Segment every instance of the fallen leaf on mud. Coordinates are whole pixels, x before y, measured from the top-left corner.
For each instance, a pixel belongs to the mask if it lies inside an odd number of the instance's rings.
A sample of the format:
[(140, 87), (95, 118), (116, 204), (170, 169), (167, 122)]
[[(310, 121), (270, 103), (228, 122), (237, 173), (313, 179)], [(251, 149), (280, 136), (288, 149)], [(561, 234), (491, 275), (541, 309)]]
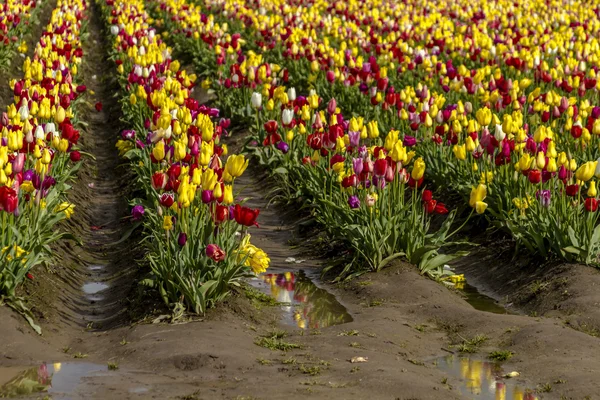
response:
[(102, 226), (95, 226), (93, 225), (90, 227), (92, 231), (97, 231), (102, 229), (104, 227)]
[(293, 257), (290, 257), (286, 258), (285, 262), (290, 263), (294, 263), (298, 264), (303, 262), (306, 260), (298, 260)]
[(508, 373), (503, 377), (508, 378), (512, 378), (520, 376), (520, 373), (516, 371), (513, 371)]
[(364, 357), (358, 356), (357, 357), (353, 357), (350, 361), (352, 363), (361, 363), (368, 362), (368, 357)]

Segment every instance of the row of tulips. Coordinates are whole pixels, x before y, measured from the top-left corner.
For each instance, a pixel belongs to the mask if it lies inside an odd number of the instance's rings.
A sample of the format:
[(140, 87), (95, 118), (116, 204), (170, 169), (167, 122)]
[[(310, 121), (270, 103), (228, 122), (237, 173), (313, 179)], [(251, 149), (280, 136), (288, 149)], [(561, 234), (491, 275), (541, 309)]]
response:
[(5, 0), (0, 6), (0, 65), (5, 67), (11, 63), (15, 55), (15, 49), (18, 53), (23, 54), (27, 52), (27, 43), (22, 39), (31, 31), (33, 24), (39, 23), (38, 18), (40, 10), (39, 1), (31, 0)]
[[(433, 198), (431, 191), (422, 192), (426, 165), (422, 158), (416, 156), (408, 137), (401, 139), (399, 131), (391, 131), (384, 144), (381, 140), (377, 120), (367, 121), (359, 117), (345, 118), (334, 99), (327, 104), (313, 91), (307, 96), (297, 96), (294, 89), (279, 85), (275, 73), (279, 67), (262, 62), (260, 57), (254, 57), (257, 64), (255, 77), (252, 82), (242, 77), (241, 73), (224, 85), (227, 90), (232, 87), (241, 89), (227, 96), (252, 95), (251, 105), (244, 99), (234, 99), (233, 103), (243, 104), (244, 113), (256, 117), (256, 154), (261, 163), (275, 172), (279, 184), (287, 193), (286, 197), (307, 196), (314, 206), (313, 214), (332, 237), (342, 239), (351, 247), (352, 258), (340, 274), (342, 278), (369, 270), (378, 271), (396, 258), (405, 257), (430, 276), (440, 278), (448, 273), (443, 266), (460, 254), (440, 254), (440, 249), (449, 242), (455, 212), (449, 213), (445, 205)], [(170, 32), (192, 33), (202, 22), (198, 15), (199, 8), (182, 1), (159, 1), (158, 7), (176, 26), (166, 25)], [(228, 47), (231, 53), (242, 46), (240, 38), (236, 44)], [(253, 52), (246, 55), (239, 56), (245, 62), (253, 58)], [(439, 220), (432, 229), (431, 223), (434, 218)]]
[[(546, 257), (554, 255), (567, 260), (597, 264), (600, 241), (596, 179), (600, 178), (598, 136), (600, 132), (600, 108), (594, 105), (600, 83), (596, 76), (600, 66), (597, 35), (600, 25), (597, 11), (577, 2), (565, 9), (559, 4), (533, 3), (527, 7), (514, 3), (480, 4), (480, 9), (464, 1), (433, 3), (423, 16), (417, 10), (422, 7), (415, 2), (397, 5), (384, 1), (337, 3), (313, 2), (312, 7), (268, 1), (257, 7), (250, 0), (206, 1), (202, 8), (181, 0), (156, 0), (156, 12), (181, 49), (195, 55), (197, 60), (214, 59), (213, 69), (206, 69), (205, 86), (214, 88), (224, 106), (243, 117), (251, 116), (249, 92), (261, 94), (264, 110), (281, 112), (278, 135), (287, 135), (286, 123), (302, 114), (301, 108), (290, 110), (287, 86), (293, 84), (305, 95), (311, 87), (326, 97), (320, 102), (322, 110), (332, 97), (345, 109), (374, 122), (380, 132), (401, 132), (402, 140), (419, 144), (414, 149), (428, 167), (427, 181), (435, 188), (457, 193), (478, 213), (485, 213), (490, 222), (511, 234), (518, 245)], [(381, 146), (389, 140), (374, 133), (368, 145)], [(533, 12), (541, 18), (517, 18), (525, 12)], [(238, 32), (230, 35), (230, 23)]]
[(237, 285), (240, 279), (248, 274), (265, 272), (270, 261), (265, 252), (250, 243), (248, 228), (256, 225), (259, 211), (235, 202), (234, 184), (247, 168), (248, 162), (243, 155), (228, 154), (227, 146), (221, 143), (221, 137), (227, 134), (229, 120), (219, 117), (219, 110), (201, 105), (192, 97), (196, 77), (186, 73), (172, 57), (171, 51), (150, 24), (150, 19), (141, 0), (107, 0), (102, 4), (105, 20), (113, 40), (113, 53), (122, 97), (121, 102), (124, 119), (131, 129), (124, 130), (117, 146), (121, 154), (130, 161), (135, 174), (136, 186), (143, 191), (143, 196), (133, 200), (132, 217), (144, 226), (147, 257), (153, 275), (142, 283), (157, 289), (167, 306), (182, 302), (189, 311), (201, 313), (228, 294), (232, 285)]
[(17, 286), (27, 277), (33, 279), (30, 269), (48, 259), (51, 253), (50, 244), (68, 234), (55, 229), (55, 225), (60, 221), (70, 217), (74, 211), (74, 206), (66, 201), (65, 193), (70, 189), (69, 181), (74, 179), (81, 155), (77, 148), (80, 132), (77, 128), (79, 121), (75, 114), (86, 86), (76, 84), (78, 71), (83, 55), (81, 46), (82, 26), (87, 5), (84, 0), (58, 0), (45, 31), (36, 46), (33, 58), (26, 58), (23, 64), (23, 78), (9, 82), (14, 94), (14, 102), (8, 106), (0, 121), (2, 134), (0, 146), (0, 285), (0, 296), (14, 300)]

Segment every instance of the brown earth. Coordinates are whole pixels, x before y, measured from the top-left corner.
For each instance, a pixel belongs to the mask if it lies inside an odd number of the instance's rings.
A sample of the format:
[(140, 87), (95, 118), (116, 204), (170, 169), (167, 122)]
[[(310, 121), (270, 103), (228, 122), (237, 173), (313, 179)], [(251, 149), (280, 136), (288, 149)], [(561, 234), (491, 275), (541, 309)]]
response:
[[(353, 322), (305, 331), (280, 319), (291, 312), (287, 307), (269, 303), (252, 291), (236, 290), (227, 301), (200, 318), (171, 318), (160, 304), (148, 300), (150, 293), (141, 296), (135, 283), (145, 272), (136, 262), (142, 257), (133, 239), (115, 245), (129, 225), (126, 186), (129, 177), (116, 155), (114, 145), (119, 129), (112, 69), (96, 48), (104, 45), (97, 15), (91, 21), (83, 79), (95, 94), (88, 94), (89, 103), (80, 113), (88, 124), (83, 145), (96, 159), (87, 159), (70, 197), (77, 206), (76, 214), (67, 226), (82, 238), (83, 246), (65, 242), (55, 248), (59, 257), (51, 268), (34, 271), (36, 280), (24, 284), (23, 293), (30, 295), (32, 307), (45, 333), (38, 337), (20, 316), (0, 306), (0, 387), (21, 370), (47, 363), (96, 363), (103, 371), (88, 374), (74, 381), (66, 398), (82, 399), (177, 398), (187, 399), (238, 398), (276, 399), (283, 398), (422, 399), (471, 399), (460, 392), (462, 381), (439, 368), (439, 358), (463, 350), (483, 358), (496, 349), (514, 354), (503, 366), (504, 371), (518, 371), (521, 375), (517, 380), (523, 388), (538, 389), (538, 398), (600, 399), (600, 384), (597, 380), (600, 363), (598, 293), (600, 274), (594, 269), (576, 265), (537, 265), (534, 259), (514, 262), (490, 250), (480, 250), (460, 262), (457, 268), (488, 295), (503, 301), (514, 314), (496, 314), (476, 310), (457, 292), (419, 275), (411, 265), (398, 263), (377, 274), (367, 274), (349, 283), (333, 285), (320, 282), (319, 286), (333, 293), (353, 318)], [(299, 233), (297, 206), (267, 206), (268, 183), (256, 168), (237, 184), (251, 207), (261, 207), (260, 228), (252, 230), (253, 242), (267, 251), (277, 271), (317, 273), (326, 261), (316, 256), (314, 247), (305, 245), (315, 239)], [(284, 336), (272, 343), (300, 347), (287, 350), (273, 350), (254, 344), (267, 338)], [(109, 286), (92, 297), (81, 290), (84, 283), (103, 283)], [(104, 104), (103, 112), (97, 113), (91, 105), (99, 100)], [(352, 357), (367, 357), (369, 362), (351, 363)], [(300, 264), (285, 262), (288, 257), (306, 260)], [(29, 396), (42, 399), (44, 394)]]

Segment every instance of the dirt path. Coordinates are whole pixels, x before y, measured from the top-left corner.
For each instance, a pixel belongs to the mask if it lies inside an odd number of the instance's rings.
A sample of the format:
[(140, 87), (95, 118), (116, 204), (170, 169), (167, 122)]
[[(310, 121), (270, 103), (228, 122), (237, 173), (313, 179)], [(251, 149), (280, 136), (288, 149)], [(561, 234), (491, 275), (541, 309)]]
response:
[[(97, 11), (89, 24), (84, 77), (91, 91), (84, 145), (96, 160), (88, 160), (70, 197), (78, 211), (68, 226), (84, 239), (82, 248), (64, 242), (56, 250), (62, 259), (50, 271), (42, 271), (23, 290), (33, 295), (35, 310), (44, 330), (44, 337), (34, 335), (21, 318), (0, 306), (0, 338), (0, 397), (6, 396), (25, 375), (35, 380), (41, 375), (52, 374), (51, 398), (94, 399), (118, 398), (247, 399), (313, 398), (392, 399), (533, 399), (526, 389), (538, 389), (537, 398), (599, 399), (600, 343), (593, 330), (571, 329), (572, 314), (578, 310), (577, 322), (585, 316), (591, 326), (600, 320), (593, 306), (597, 301), (593, 290), (600, 274), (584, 266), (557, 271), (569, 280), (546, 285), (542, 275), (538, 296), (549, 301), (516, 301), (514, 309), (545, 313), (548, 317), (494, 314), (476, 310), (458, 295), (441, 285), (418, 275), (412, 267), (399, 263), (378, 274), (368, 274), (348, 284), (334, 286), (310, 281), (323, 263), (302, 245), (308, 239), (299, 233), (296, 207), (268, 206), (268, 186), (260, 172), (253, 168), (236, 184), (249, 199), (247, 205), (261, 209), (259, 229), (252, 230), (253, 242), (267, 251), (272, 261), (271, 276), (251, 281), (252, 285), (290, 304), (280, 305), (254, 291), (236, 293), (225, 303), (201, 318), (177, 324), (132, 323), (131, 304), (139, 273), (135, 260), (140, 257), (133, 240), (115, 245), (129, 225), (126, 188), (128, 173), (120, 164), (114, 145), (118, 132), (118, 112), (109, 78), (114, 72), (103, 56), (99, 15)], [(498, 274), (505, 284), (488, 285), (488, 289), (502, 297), (522, 294), (531, 283)], [(485, 358), (495, 350), (497, 357), (512, 355), (500, 368)], [(483, 282), (485, 278), (471, 258), (470, 272)], [(520, 378), (499, 379), (510, 370), (520, 372)], [(96, 112), (92, 105), (99, 100), (103, 105), (103, 112)], [(461, 352), (471, 352), (472, 361), (461, 360)]]

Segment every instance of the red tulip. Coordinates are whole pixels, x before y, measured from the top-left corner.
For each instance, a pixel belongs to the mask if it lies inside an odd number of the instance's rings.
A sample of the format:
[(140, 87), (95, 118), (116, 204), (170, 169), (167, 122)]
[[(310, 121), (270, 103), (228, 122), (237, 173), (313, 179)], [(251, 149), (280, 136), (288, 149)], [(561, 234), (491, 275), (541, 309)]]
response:
[(164, 193), (160, 196), (159, 200), (160, 204), (168, 208), (172, 206), (174, 202), (175, 198), (175, 197), (173, 193)]
[(229, 219), (229, 207), (217, 204), (214, 213), (213, 218), (214, 216), (214, 220), (217, 225)]
[(533, 169), (535, 170), (529, 170), (528, 177), (529, 181), (533, 184), (537, 184), (540, 183), (541, 179), (541, 172), (538, 170)]
[(567, 195), (572, 197), (576, 196), (579, 190), (579, 186), (576, 184), (572, 184), (574, 185), (569, 185), (566, 187), (566, 191)]
[(431, 200), (429, 201), (424, 203), (424, 206), (426, 213), (430, 214), (434, 212), (436, 208), (437, 204), (437, 201), (435, 200)]
[(374, 167), (374, 171), (376, 176), (383, 176), (386, 174), (387, 166), (387, 160), (385, 159), (379, 159), (375, 161)]
[(449, 213), (449, 211), (443, 203), (439, 202), (437, 204), (434, 212), (437, 214), (444, 215)]
[(256, 220), (259, 214), (259, 209), (251, 209), (247, 207), (243, 207), (236, 203), (234, 210), (234, 218), (238, 224), (246, 226), (250, 226), (254, 225), (258, 226)]
[(157, 172), (153, 174), (152, 179), (152, 187), (156, 190), (164, 189), (167, 183), (167, 176), (165, 173)]
[(101, 112), (103, 107), (101, 102), (97, 102), (95, 105), (95, 107), (96, 111)]
[(598, 207), (598, 201), (594, 198), (587, 198), (585, 201), (584, 205), (586, 210), (589, 212), (593, 212), (597, 211)]
[(70, 153), (70, 157), (71, 161), (76, 162), (80, 161), (81, 155), (79, 151), (73, 151)]
[(422, 201), (424, 202), (428, 202), (432, 200), (432, 192), (429, 190), (424, 190), (422, 196)]
[(215, 244), (209, 244), (206, 249), (206, 255), (210, 258), (216, 262), (219, 262), (224, 260), (226, 255), (225, 251)]

